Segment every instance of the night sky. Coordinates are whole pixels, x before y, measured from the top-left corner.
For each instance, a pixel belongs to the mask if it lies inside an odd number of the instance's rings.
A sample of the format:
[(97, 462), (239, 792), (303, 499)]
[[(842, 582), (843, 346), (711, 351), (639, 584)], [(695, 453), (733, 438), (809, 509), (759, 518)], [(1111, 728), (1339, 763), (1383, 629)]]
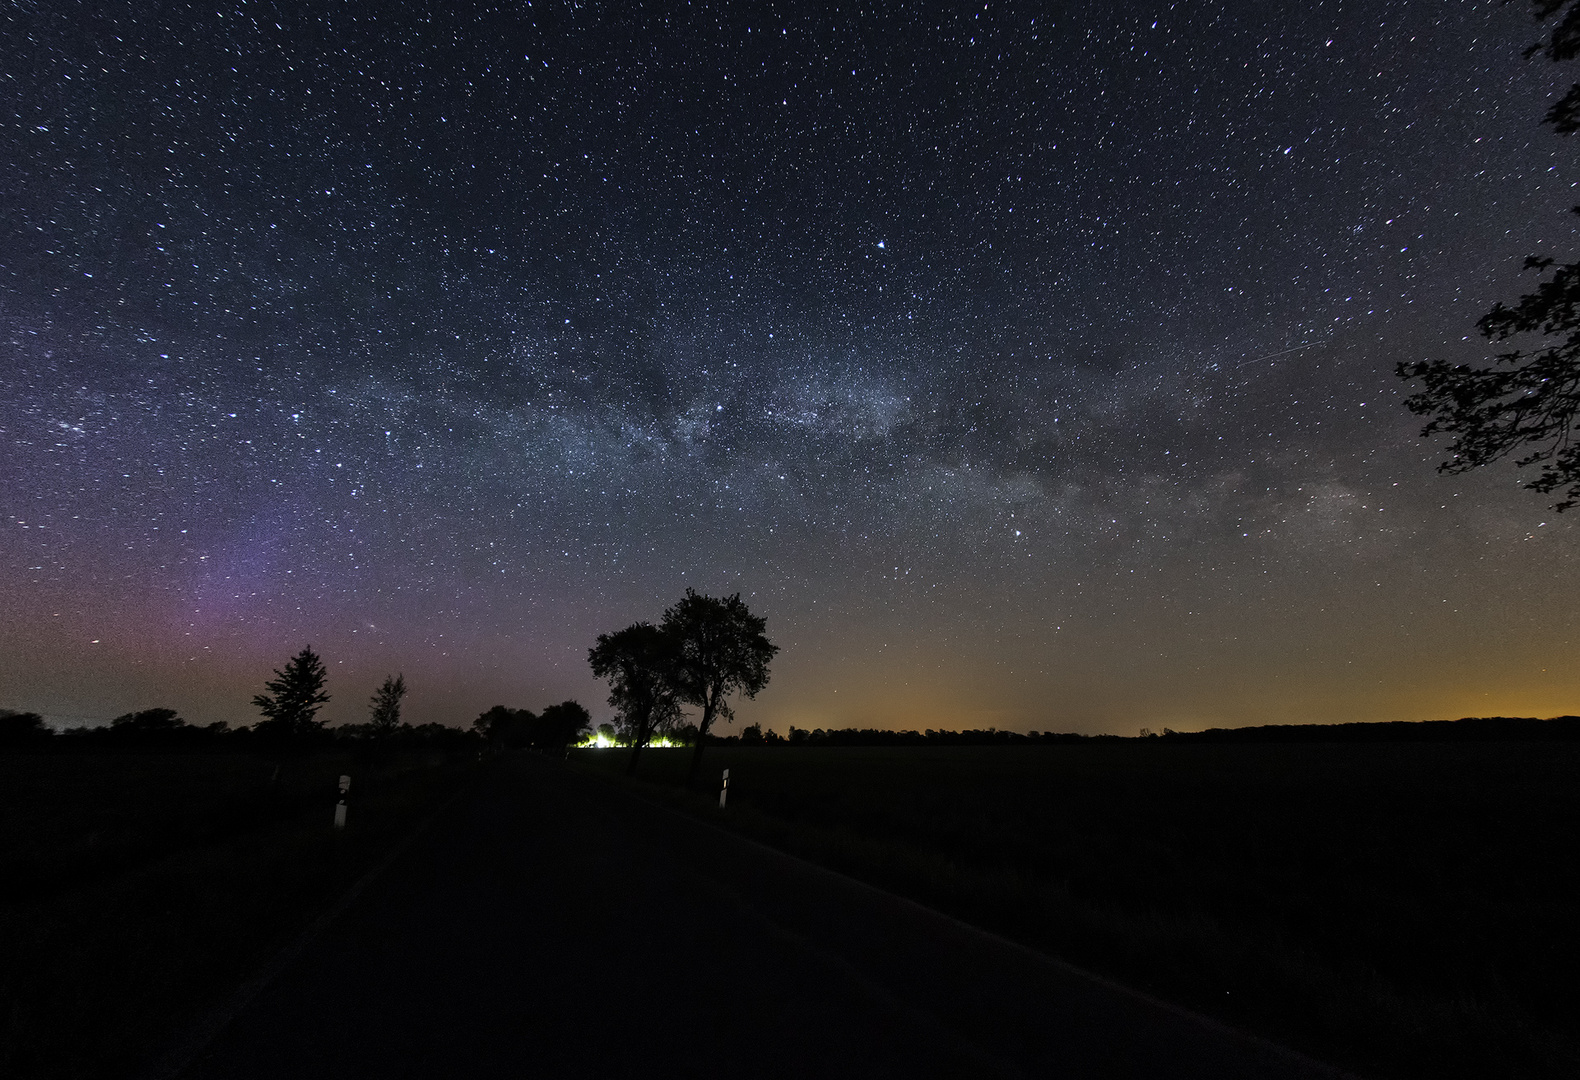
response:
[(573, 695), (608, 717), (585, 657), (595, 635), (660, 613), (686, 589), (743, 596), (782, 648), (770, 686), (739, 717), (773, 726), (997, 727), (1073, 731), (1579, 712), (1577, 513), (1556, 516), (1510, 464), (1445, 478), (1392, 369), (1401, 360), (1486, 357), (1474, 320), (1527, 287), (1526, 254), (1574, 255), (1575, 145), (1539, 125), (1546, 103), (1574, 74), (1519, 53), (1539, 35), (1522, 4), (1434, 2), (864, 5), (431, 4), (125, 4), (15, 0), (0, 15), (0, 703), (70, 725), (167, 704), (194, 722), (248, 723), (268, 673), (310, 642), (330, 667), (331, 721), (359, 720), (384, 674), (406, 673), (409, 720), (463, 724), (494, 703), (535, 708)]

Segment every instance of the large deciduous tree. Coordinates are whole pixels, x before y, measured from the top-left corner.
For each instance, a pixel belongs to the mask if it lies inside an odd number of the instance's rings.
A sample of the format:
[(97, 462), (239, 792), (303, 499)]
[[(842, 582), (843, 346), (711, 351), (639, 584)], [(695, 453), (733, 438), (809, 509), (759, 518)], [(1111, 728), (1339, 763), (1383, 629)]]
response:
[(709, 728), (716, 719), (732, 720), (734, 715), (727, 698), (736, 692), (753, 699), (769, 681), (769, 664), (779, 649), (765, 637), (766, 619), (752, 614), (738, 594), (721, 599), (703, 595), (687, 588), (684, 598), (664, 612), (660, 629), (674, 639), (676, 651), (675, 678), (678, 699), (702, 709), (688, 780), (695, 784)]
[[(1511, 344), (1488, 366), (1453, 364), (1441, 360), (1400, 363), (1396, 370), (1402, 378), (1419, 381), (1424, 387), (1405, 401), (1410, 411), (1430, 418), (1421, 435), (1445, 434), (1454, 437), (1439, 471), (1456, 475), (1514, 454), (1516, 467), (1541, 466), (1525, 487), (1541, 493), (1562, 492), (1554, 508), (1561, 512), (1580, 503), (1580, 444), (1575, 437), (1580, 427), (1580, 261), (1557, 266), (1552, 258), (1528, 257), (1525, 267), (1545, 274), (1535, 291), (1522, 296), (1513, 308), (1499, 303), (1478, 322), (1477, 328), (1489, 341)], [(1542, 22), (1559, 16), (1546, 37), (1527, 50), (1527, 57), (1539, 53), (1555, 63), (1580, 58), (1580, 0), (1532, 0), (1533, 15)], [(1550, 107), (1543, 121), (1564, 136), (1580, 131), (1580, 86), (1579, 82)]]
[(488, 742), (498, 748), (520, 749), (531, 745), (533, 731), (538, 722), (538, 716), (529, 710), (508, 708), (497, 704), (474, 720), (472, 728)]
[(539, 750), (564, 753), (570, 744), (578, 740), (583, 733), (591, 729), (591, 717), (587, 709), (574, 700), (568, 700), (558, 704), (547, 706), (539, 716), (533, 730), (532, 746)]
[(308, 645), (283, 667), (274, 672), (275, 678), (265, 683), (268, 693), (255, 696), (252, 702), (267, 718), (257, 726), (260, 733), (290, 738), (302, 738), (316, 734), (322, 729), (323, 723), (315, 719), (316, 713), (331, 698), (324, 691), (326, 670), (321, 660)]
[(677, 679), (678, 643), (676, 637), (644, 620), (610, 634), (600, 634), (589, 652), (589, 662), (594, 676), (610, 683), (609, 704), (615, 709), (619, 731), (630, 743), (633, 749), (626, 773), (634, 775), (641, 751), (656, 733), (672, 725), (680, 714)]

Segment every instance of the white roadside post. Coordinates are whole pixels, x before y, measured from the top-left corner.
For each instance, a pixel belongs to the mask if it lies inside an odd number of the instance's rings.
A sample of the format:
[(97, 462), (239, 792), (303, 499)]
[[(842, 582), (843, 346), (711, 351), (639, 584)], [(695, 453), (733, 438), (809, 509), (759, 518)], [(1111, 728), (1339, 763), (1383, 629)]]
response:
[(347, 799), (350, 783), (350, 777), (342, 774), (339, 778), (339, 798), (336, 806), (334, 818), (334, 829), (345, 829), (347, 818)]
[(729, 778), (729, 769), (723, 769), (722, 785), (719, 800), (719, 809), (725, 809), (728, 790)]

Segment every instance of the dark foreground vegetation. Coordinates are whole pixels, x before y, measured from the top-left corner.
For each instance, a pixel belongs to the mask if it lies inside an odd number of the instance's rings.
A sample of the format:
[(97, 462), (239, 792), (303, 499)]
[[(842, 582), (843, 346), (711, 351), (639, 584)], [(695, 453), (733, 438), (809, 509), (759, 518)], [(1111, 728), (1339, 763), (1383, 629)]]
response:
[[(295, 744), (197, 728), (146, 723), (73, 736), (34, 735), (0, 752), (0, 1073), (18, 1079), (131, 1075), (295, 936), (478, 769), (479, 738), (458, 731), (398, 733), (380, 744), (328, 738)], [(347, 828), (332, 829), (339, 775), (353, 777)]]
[[(1568, 1077), (1580, 1074), (1580, 752), (1567, 719), (1533, 728), (1535, 740), (1486, 739), (1486, 721), (1443, 728), (1433, 741), (1376, 741), (1371, 733), (1329, 729), (1335, 742), (1219, 736), (1084, 740), (978, 746), (713, 746), (709, 775), (730, 769), (729, 809), (719, 812), (716, 791), (686, 788), (687, 752), (649, 749), (634, 785), (645, 794), (1173, 1001), (1374, 1077)], [(615, 779), (625, 770), (629, 750), (573, 751), (573, 767)]]

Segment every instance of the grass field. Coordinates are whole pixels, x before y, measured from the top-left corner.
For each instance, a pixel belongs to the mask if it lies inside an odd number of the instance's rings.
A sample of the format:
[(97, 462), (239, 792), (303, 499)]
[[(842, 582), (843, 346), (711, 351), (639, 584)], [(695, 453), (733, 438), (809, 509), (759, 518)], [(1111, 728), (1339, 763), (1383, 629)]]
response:
[[(704, 766), (711, 791), (692, 794), (681, 787), (690, 751), (644, 751), (638, 785), (644, 793), (794, 853), (933, 906), (1139, 988), (1374, 1077), (1571, 1077), (1580, 1068), (1580, 744), (1169, 745), (1153, 740), (1041, 747), (977, 748), (709, 748)], [(572, 766), (611, 779), (624, 772), (627, 750), (577, 750)], [(717, 777), (726, 766), (731, 774), (729, 810), (717, 810)]]
[[(475, 767), (437, 753), (408, 752), (374, 763), (350, 754), (323, 753), (279, 762), (245, 753), (124, 751), (98, 753), (0, 752), (0, 1075), (28, 1080), (130, 1075), (301, 930), (472, 773)], [(354, 777), (349, 826), (342, 834), (331, 829), (338, 775)]]

